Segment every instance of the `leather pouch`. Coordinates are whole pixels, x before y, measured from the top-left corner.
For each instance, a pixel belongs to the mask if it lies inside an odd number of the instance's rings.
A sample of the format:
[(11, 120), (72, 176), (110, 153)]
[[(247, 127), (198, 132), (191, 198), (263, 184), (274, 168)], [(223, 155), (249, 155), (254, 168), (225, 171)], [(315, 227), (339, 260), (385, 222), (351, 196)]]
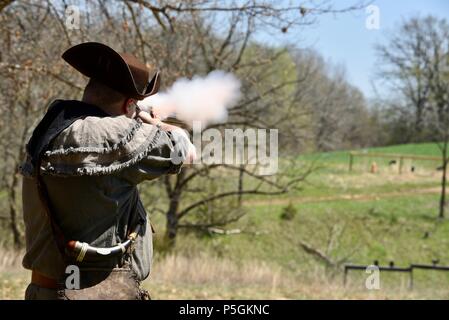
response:
[(131, 270), (127, 268), (103, 269), (94, 268), (88, 269), (80, 269), (80, 289), (62, 289), (58, 291), (58, 296), (63, 300), (150, 300), (149, 292), (140, 288), (140, 284)]

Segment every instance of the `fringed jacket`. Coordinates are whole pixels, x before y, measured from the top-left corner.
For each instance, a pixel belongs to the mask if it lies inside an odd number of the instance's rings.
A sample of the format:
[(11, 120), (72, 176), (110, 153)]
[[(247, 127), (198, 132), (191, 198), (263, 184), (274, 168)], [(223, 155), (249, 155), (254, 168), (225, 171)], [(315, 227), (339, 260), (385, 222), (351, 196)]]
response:
[[(162, 175), (179, 172), (189, 143), (186, 137), (176, 132), (165, 132), (154, 126), (144, 123), (139, 119), (132, 119), (125, 116), (108, 116), (102, 117), (88, 116), (77, 119), (61, 132), (43, 152), (41, 164), (41, 172), (59, 224), (66, 238), (86, 242), (98, 247), (110, 247), (125, 240), (129, 225), (139, 216), (145, 219), (144, 227), (137, 239), (132, 258), (132, 267), (138, 279), (143, 280), (149, 275), (152, 257), (152, 229), (146, 220), (147, 215), (138, 194), (137, 185), (143, 181), (154, 179)], [(36, 185), (35, 164), (30, 153), (21, 168), (23, 179), (23, 215), (26, 231), (26, 253), (23, 260), (23, 266), (28, 269), (36, 270), (49, 277), (59, 278), (65, 273), (65, 265), (54, 240), (48, 218), (40, 201)], [(83, 102), (58, 100), (56, 104), (73, 104), (83, 106)], [(114, 267), (117, 262), (109, 261), (104, 267)]]

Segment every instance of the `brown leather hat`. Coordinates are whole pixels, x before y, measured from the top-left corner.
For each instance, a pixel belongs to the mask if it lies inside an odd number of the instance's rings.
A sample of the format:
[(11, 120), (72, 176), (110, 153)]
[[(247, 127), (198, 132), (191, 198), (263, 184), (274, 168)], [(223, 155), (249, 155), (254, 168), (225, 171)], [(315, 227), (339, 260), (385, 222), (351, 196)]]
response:
[(127, 53), (120, 54), (108, 46), (95, 42), (88, 42), (76, 45), (70, 48), (63, 53), (62, 58), (74, 68), (89, 78), (93, 78), (113, 89), (124, 94), (128, 97), (140, 100), (157, 93), (160, 83), (160, 75), (158, 71), (152, 71), (153, 75), (151, 81), (149, 81), (150, 71), (145, 65), (132, 55)]

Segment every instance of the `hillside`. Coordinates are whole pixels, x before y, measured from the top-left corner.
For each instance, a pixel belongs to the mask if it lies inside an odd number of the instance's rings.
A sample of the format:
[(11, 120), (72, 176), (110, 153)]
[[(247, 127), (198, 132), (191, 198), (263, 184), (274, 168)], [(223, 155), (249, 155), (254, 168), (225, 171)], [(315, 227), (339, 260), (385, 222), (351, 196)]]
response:
[[(415, 276), (413, 290), (408, 290), (408, 275), (381, 273), (381, 290), (368, 291), (363, 286), (366, 276), (364, 272), (349, 273), (347, 287), (343, 286), (343, 263), (370, 264), (377, 259), (381, 265), (388, 265), (392, 260), (396, 266), (407, 266), (411, 263), (429, 264), (437, 258), (441, 265), (449, 265), (449, 220), (437, 220), (440, 171), (435, 170), (438, 164), (407, 163), (407, 166), (420, 166), (414, 171), (407, 170), (399, 175), (396, 169), (373, 158), (364, 159), (355, 165), (351, 173), (348, 169), (348, 151), (302, 156), (297, 161), (305, 166), (312, 164), (317, 168), (308, 177), (301, 190), (282, 197), (271, 198), (251, 197), (244, 200), (246, 215), (240, 220), (224, 229), (235, 232), (228, 235), (181, 232), (175, 250), (168, 253), (163, 251), (164, 218), (160, 214), (153, 217), (157, 231), (155, 242), (156, 257), (151, 278), (144, 283), (151, 291), (155, 299), (190, 298), (376, 298), (449, 298), (449, 274), (434, 272), (418, 272)], [(25, 272), (14, 270), (10, 265), (17, 265), (18, 261), (13, 261), (17, 253), (9, 252), (10, 260), (4, 259), (0, 278), (1, 298), (20, 298), (28, 276)], [(370, 149), (366, 151), (383, 153), (439, 156), (437, 146), (430, 144), (416, 144)], [(289, 204), (293, 216), (290, 220), (282, 219), (281, 215)], [(378, 162), (378, 172), (370, 173), (370, 166), (373, 161)]]

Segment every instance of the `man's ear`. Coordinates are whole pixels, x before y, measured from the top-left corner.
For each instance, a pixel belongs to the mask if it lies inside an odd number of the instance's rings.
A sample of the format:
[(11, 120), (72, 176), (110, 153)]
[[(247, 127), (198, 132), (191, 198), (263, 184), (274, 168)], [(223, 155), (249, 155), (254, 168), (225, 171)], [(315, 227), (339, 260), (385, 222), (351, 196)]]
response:
[(124, 103), (122, 108), (123, 108), (122, 110), (123, 114), (129, 115), (128, 114), (132, 111), (130, 110), (129, 109), (130, 105), (132, 105), (133, 101), (133, 99), (131, 98), (127, 98), (129, 99), (126, 99)]

